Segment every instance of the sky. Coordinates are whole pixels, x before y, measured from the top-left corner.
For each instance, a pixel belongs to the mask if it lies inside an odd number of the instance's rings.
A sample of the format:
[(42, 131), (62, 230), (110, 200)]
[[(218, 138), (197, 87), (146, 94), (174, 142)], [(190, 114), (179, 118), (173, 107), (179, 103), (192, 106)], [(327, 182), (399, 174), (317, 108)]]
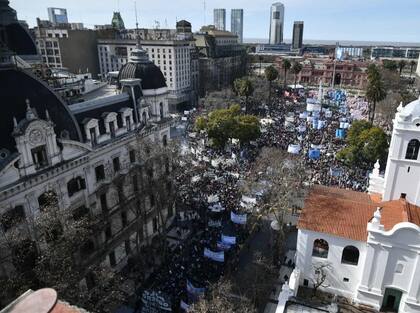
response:
[[(285, 14), (284, 37), (287, 39), (292, 37), (293, 21), (298, 20), (303, 20), (305, 24), (304, 29), (304, 39), (334, 40), (375, 41), (404, 42), (420, 43), (420, 0), (284, 0)], [(274, 1), (260, 0), (207, 0), (204, 11), (204, 0), (136, 0), (140, 28), (152, 28), (156, 25), (155, 21), (160, 22), (160, 28), (174, 28), (177, 20), (186, 19), (192, 23), (194, 31), (199, 29), (203, 24), (213, 24), (213, 8), (226, 8), (227, 14), (227, 28), (230, 29), (230, 9), (235, 8), (244, 8), (244, 38), (268, 38), (269, 28), (270, 6)], [(31, 27), (35, 25), (37, 17), (48, 20), (47, 7), (53, 7), (66, 8), (68, 12), (69, 22), (83, 22), (85, 27), (92, 28), (96, 24), (110, 24), (112, 17), (113, 11), (120, 11), (127, 28), (135, 28), (135, 19), (134, 0), (10, 0), (10, 6), (17, 11), (19, 19), (27, 21)]]

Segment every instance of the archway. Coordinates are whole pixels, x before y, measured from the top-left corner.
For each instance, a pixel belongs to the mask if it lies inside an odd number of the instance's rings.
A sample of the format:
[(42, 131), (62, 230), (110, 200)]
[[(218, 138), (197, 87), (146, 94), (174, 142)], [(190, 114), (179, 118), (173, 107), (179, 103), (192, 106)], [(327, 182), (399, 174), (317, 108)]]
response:
[(399, 308), (402, 296), (402, 292), (399, 290), (391, 288), (386, 288), (385, 291), (383, 299), (381, 311), (390, 312), (399, 312)]
[(340, 85), (341, 83), (341, 73), (336, 73), (334, 77), (334, 85)]

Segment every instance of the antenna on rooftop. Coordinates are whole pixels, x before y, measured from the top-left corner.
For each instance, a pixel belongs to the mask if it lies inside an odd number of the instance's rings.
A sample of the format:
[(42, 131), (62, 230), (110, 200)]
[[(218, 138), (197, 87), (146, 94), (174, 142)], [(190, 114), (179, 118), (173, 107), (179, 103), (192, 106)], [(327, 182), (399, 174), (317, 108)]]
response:
[(203, 5), (204, 3), (204, 25), (206, 25), (206, 1), (204, 0), (203, 3), (204, 1)]
[(136, 26), (136, 30), (138, 30), (138, 17), (137, 10), (136, 1), (134, 1), (135, 10), (135, 14)]

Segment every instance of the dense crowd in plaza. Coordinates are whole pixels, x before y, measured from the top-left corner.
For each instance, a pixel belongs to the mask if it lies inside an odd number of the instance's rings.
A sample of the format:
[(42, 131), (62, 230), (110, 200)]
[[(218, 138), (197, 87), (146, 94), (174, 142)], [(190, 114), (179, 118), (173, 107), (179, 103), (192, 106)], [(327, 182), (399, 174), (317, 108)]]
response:
[(174, 312), (183, 312), (213, 283), (229, 272), (237, 270), (240, 248), (246, 241), (250, 234), (253, 208), (257, 207), (260, 194), (240, 194), (238, 184), (248, 171), (262, 147), (276, 147), (298, 156), (305, 165), (308, 175), (308, 183), (342, 187), (365, 191), (367, 187), (367, 173), (361, 170), (348, 168), (339, 163), (335, 158), (336, 153), (344, 147), (345, 133), (353, 120), (367, 118), (367, 103), (361, 98), (354, 97), (348, 98), (340, 91), (330, 91), (324, 97), (321, 90), (317, 93), (312, 91), (308, 94), (289, 93), (289, 97), (275, 97), (271, 106), (255, 108), (255, 112), (262, 117), (262, 134), (259, 139), (242, 149), (236, 144), (229, 144), (225, 150), (212, 149), (205, 134), (194, 130), (194, 119), (203, 112), (195, 111), (189, 112), (183, 142), (183, 159), (180, 163), (185, 169), (177, 179), (178, 189), (177, 212), (173, 222), (171, 235), (176, 239), (176, 243), (169, 246), (171, 250), (158, 270), (151, 275), (141, 291), (142, 295), (138, 305), (143, 313), (158, 312), (166, 307)]

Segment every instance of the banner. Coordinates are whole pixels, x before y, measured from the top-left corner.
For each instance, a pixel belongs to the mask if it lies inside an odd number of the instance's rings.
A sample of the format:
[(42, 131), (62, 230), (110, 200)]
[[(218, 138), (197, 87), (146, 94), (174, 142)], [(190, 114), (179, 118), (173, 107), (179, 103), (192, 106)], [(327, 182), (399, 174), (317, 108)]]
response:
[(235, 245), (236, 243), (236, 237), (232, 236), (230, 236), (222, 235), (221, 237), (222, 243), (230, 245)]
[(141, 312), (144, 313), (160, 313), (163, 311), (168, 312), (172, 312), (171, 307), (171, 303), (169, 299), (165, 294), (160, 291), (149, 291), (147, 290), (143, 292), (142, 297), (142, 302), (143, 304)]
[(227, 244), (224, 243), (219, 241), (218, 243), (217, 241), (217, 248), (222, 250), (225, 251), (230, 249), (231, 247), (231, 245)]
[(290, 153), (295, 154), (299, 154), (299, 153), (301, 149), (300, 145), (294, 145), (290, 144), (288, 147), (288, 150), (286, 150)]
[(243, 215), (235, 214), (232, 210), (231, 212), (231, 221), (236, 224), (238, 224), (245, 225), (247, 221), (247, 215), (245, 214), (241, 214)]
[(183, 301), (181, 299), (180, 304), (181, 309), (186, 310), (184, 311), (188, 311), (189, 307), (189, 305)]
[(224, 262), (224, 251), (216, 252), (211, 250), (207, 248), (205, 248), (204, 251), (204, 256), (218, 262)]
[(213, 212), (220, 212), (225, 210), (225, 208), (220, 205), (222, 204), (218, 203), (210, 206), (209, 205), (209, 209)]
[(213, 227), (217, 228), (222, 227), (222, 222), (221, 220), (217, 220), (209, 219), (208, 221), (208, 225), (209, 227)]
[(201, 288), (195, 287), (187, 278), (187, 292), (188, 292), (194, 295), (199, 295), (204, 294), (205, 290), (205, 288)]
[(314, 160), (318, 160), (320, 157), (320, 150), (316, 149), (310, 149), (309, 152), (309, 158)]

